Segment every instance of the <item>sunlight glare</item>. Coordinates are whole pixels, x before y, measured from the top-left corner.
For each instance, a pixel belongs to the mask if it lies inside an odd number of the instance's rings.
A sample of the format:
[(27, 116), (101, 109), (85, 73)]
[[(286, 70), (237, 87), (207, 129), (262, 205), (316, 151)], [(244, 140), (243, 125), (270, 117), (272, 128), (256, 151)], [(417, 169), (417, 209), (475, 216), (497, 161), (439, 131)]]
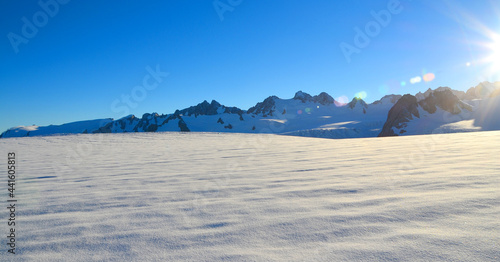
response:
[(486, 45), (487, 48), (491, 50), (491, 54), (483, 61), (490, 65), (487, 74), (494, 75), (499, 75), (500, 73), (500, 35), (495, 33), (491, 33), (490, 36), (491, 42)]

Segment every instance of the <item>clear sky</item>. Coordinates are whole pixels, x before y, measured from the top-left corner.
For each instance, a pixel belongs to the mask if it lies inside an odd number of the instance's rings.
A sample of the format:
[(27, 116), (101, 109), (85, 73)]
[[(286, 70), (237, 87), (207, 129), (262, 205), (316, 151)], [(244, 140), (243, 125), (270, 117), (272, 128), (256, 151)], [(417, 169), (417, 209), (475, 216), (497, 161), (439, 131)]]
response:
[(372, 102), (389, 93), (405, 94), (445, 85), (463, 91), (483, 81), (498, 81), (500, 60), (500, 1), (496, 0), (419, 0), (349, 0), (342, 1), (322, 0), (305, 1), (293, 0), (233, 0), (93, 1), (43, 0), (39, 1), (2, 1), (0, 11), (0, 91), (0, 132), (14, 126), (60, 124), (73, 121), (102, 118), (118, 118), (130, 113), (139, 116), (147, 112), (170, 113), (206, 100), (214, 99), (225, 105), (247, 109), (271, 94), (290, 99), (298, 89), (314, 95), (324, 91), (336, 98), (344, 96), (350, 100), (361, 91), (366, 102)]

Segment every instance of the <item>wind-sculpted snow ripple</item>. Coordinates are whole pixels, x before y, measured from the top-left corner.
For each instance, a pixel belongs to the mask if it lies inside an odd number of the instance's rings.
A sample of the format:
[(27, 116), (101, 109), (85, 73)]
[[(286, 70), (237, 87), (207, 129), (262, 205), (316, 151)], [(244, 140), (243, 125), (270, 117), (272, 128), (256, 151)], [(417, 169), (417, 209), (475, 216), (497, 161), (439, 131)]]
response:
[[(17, 191), (19, 204), (18, 253), (9, 257), (3, 245), (1, 261), (367, 261), (498, 261), (500, 257), (500, 164), (496, 156), (500, 154), (500, 131), (456, 134), (336, 140), (258, 134), (170, 133), (105, 134), (0, 139), (1, 154), (6, 155), (6, 150), (15, 150), (19, 158)], [(74, 168), (60, 170), (55, 175), (52, 168), (65, 159), (66, 147), (84, 143), (92, 148), (92, 154), (86, 154)], [(6, 223), (0, 223), (0, 234), (7, 233)], [(0, 217), (6, 218), (6, 209), (1, 209)], [(4, 160), (0, 165), (0, 170), (6, 170)], [(410, 161), (401, 164), (401, 156)], [(3, 175), (0, 183), (6, 185), (6, 179)]]

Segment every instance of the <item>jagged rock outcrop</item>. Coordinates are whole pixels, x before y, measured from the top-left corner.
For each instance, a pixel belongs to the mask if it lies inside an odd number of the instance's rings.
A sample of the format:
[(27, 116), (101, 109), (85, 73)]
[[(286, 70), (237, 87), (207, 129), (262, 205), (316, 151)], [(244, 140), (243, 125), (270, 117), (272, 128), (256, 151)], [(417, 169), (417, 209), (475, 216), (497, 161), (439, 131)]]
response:
[(293, 99), (302, 101), (303, 103), (308, 102), (318, 103), (322, 105), (329, 105), (334, 103), (336, 101), (330, 95), (325, 92), (322, 92), (318, 95), (312, 96), (309, 94), (301, 91), (297, 91)]
[(394, 132), (393, 128), (402, 129), (400, 128), (406, 127), (406, 123), (411, 120), (415, 117), (419, 118), (418, 106), (416, 97), (409, 94), (406, 94), (398, 100), (398, 101), (389, 111), (387, 120), (384, 125), (381, 132), (378, 136), (381, 137), (388, 136), (392, 136), (399, 135)]
[[(463, 110), (467, 110), (470, 114), (472, 107), (459, 99), (451, 89), (447, 88), (440, 88), (435, 90), (430, 90), (433, 92), (426, 92), (426, 98), (420, 101), (414, 96), (408, 94), (399, 99), (397, 103), (389, 111), (387, 120), (378, 136), (393, 136), (405, 133), (406, 131), (407, 123), (414, 119), (412, 117), (420, 118), (419, 108), (430, 115), (435, 114), (438, 110), (438, 108), (447, 112), (453, 115), (461, 114)], [(422, 123), (426, 126), (430, 126), (425, 123)]]
[[(500, 95), (500, 83), (482, 83), (470, 89), (467, 93), (443, 87), (417, 94), (420, 98), (409, 95), (387, 95), (369, 105), (361, 99), (356, 98), (346, 104), (337, 102), (325, 92), (312, 96), (301, 91), (297, 92), (293, 99), (281, 99), (275, 96), (271, 96), (253, 106), (247, 111), (234, 107), (227, 107), (212, 99), (210, 103), (206, 101), (167, 115), (146, 112), (141, 118), (131, 115), (116, 120), (110, 119), (101, 119), (73, 122), (61, 125), (39, 126), (22, 126), (11, 128), (1, 134), (0, 138), (62, 134), (100, 133), (185, 131), (201, 132), (236, 132), (293, 134), (307, 136), (336, 137), (364, 137), (418, 134), (429, 134), (435, 132), (461, 132), (456, 130), (500, 130), (500, 125), (496, 125), (498, 112), (497, 100), (491, 98)], [(463, 121), (475, 119), (474, 126), (469, 128), (465, 125), (472, 125), (471, 121)], [(472, 99), (462, 101), (462, 97)]]
[[(133, 131), (137, 132), (141, 131), (148, 132), (153, 132), (157, 130), (158, 126), (158, 119), (159, 115), (156, 113), (148, 114), (150, 113), (145, 113), (136, 125), (133, 130)], [(123, 125), (121, 129), (125, 129), (125, 125)]]
[(265, 117), (268, 116), (272, 116), (275, 109), (275, 100), (280, 98), (275, 96), (271, 96), (267, 98), (262, 102), (257, 103), (255, 106), (247, 110), (247, 114), (251, 114), (262, 115)]
[(179, 115), (185, 115), (189, 116), (193, 115), (196, 117), (199, 115), (216, 115), (218, 112), (218, 110), (221, 106), (221, 104), (214, 100), (213, 99), (211, 103), (208, 103), (205, 99), (203, 102), (198, 104), (198, 105), (187, 108), (176, 112)]
[(366, 109), (368, 106), (364, 100), (357, 98), (353, 98), (353, 100), (347, 104), (348, 107), (352, 109), (353, 109), (357, 106), (359, 105), (360, 106), (364, 109)]
[(310, 94), (300, 91), (296, 92), (296, 93), (293, 98), (295, 100), (299, 100), (303, 102), (303, 103), (312, 101), (313, 99), (313, 98)]
[(190, 130), (187, 126), (187, 125), (183, 119), (181, 118), (178, 123), (178, 125), (180, 129), (181, 132), (190, 132)]
[(465, 100), (484, 99), (489, 97), (493, 97), (499, 94), (500, 94), (500, 82), (491, 83), (489, 82), (482, 82), (476, 86), (469, 89), (467, 91), (464, 97)]
[(471, 106), (463, 102), (449, 89), (445, 89), (441, 91), (435, 91), (430, 94), (427, 98), (419, 102), (419, 105), (426, 111), (432, 114), (436, 112), (437, 108), (438, 107), (444, 110), (453, 114), (457, 114), (461, 112), (462, 108), (470, 111), (472, 110)]

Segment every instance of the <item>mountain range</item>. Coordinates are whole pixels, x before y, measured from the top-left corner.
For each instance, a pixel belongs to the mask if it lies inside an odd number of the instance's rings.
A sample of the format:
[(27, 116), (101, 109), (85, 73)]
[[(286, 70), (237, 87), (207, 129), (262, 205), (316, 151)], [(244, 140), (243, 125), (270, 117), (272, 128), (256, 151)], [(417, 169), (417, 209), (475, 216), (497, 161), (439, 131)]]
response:
[(139, 117), (131, 115), (115, 120), (110, 118), (75, 122), (60, 125), (38, 126), (21, 126), (10, 128), (1, 134), (0, 138), (87, 133), (161, 132), (167, 131), (188, 132), (227, 132), (250, 133), (272, 133), (286, 135), (329, 138), (350, 138), (394, 136), (477, 131), (500, 130), (500, 124), (497, 120), (500, 113), (500, 82), (483, 82), (465, 92), (454, 90), (448, 87), (440, 87), (434, 90), (430, 89), (423, 93), (400, 95), (387, 95), (370, 104), (356, 97), (350, 103), (342, 103), (324, 92), (314, 96), (299, 90), (292, 99), (282, 99), (276, 96), (271, 96), (247, 110), (225, 106), (214, 100), (210, 102), (206, 101), (170, 114), (147, 113)]

